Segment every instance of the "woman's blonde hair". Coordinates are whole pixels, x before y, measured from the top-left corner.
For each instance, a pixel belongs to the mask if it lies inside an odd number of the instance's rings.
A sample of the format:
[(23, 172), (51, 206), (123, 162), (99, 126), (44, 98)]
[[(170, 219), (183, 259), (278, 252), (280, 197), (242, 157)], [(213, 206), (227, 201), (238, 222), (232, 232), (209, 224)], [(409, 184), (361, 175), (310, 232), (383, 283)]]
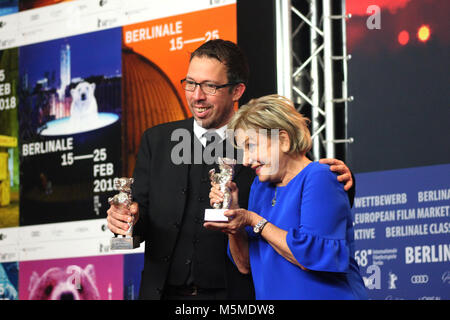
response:
[(247, 104), (240, 107), (233, 117), (228, 125), (228, 129), (235, 131), (239, 129), (247, 130), (252, 129), (266, 129), (269, 136), (272, 130), (285, 130), (287, 133), (291, 142), (288, 153), (305, 154), (311, 149), (312, 144), (310, 132), (307, 125), (309, 120), (297, 111), (290, 100), (277, 94), (273, 94), (250, 100)]

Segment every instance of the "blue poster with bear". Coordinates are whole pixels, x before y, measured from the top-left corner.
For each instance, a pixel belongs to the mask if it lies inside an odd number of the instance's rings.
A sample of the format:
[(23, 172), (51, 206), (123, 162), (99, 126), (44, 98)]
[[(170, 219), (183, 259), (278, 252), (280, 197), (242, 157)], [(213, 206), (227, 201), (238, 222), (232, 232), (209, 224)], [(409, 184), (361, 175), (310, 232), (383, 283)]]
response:
[(115, 193), (112, 180), (121, 173), (121, 27), (20, 47), (19, 52), (19, 135), (21, 175), (21, 192), (20, 225), (27, 225), (80, 220), (101, 218), (106, 216), (107, 198)]

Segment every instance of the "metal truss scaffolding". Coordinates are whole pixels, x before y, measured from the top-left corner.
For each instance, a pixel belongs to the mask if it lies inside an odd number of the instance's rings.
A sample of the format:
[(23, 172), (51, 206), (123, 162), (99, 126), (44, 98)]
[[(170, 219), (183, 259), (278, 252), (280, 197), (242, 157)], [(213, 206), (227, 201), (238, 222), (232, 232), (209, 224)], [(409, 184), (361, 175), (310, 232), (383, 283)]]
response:
[(278, 94), (285, 96), (293, 100), (298, 110), (311, 119), (311, 133), (313, 141), (312, 157), (316, 160), (325, 157), (341, 159), (345, 161), (346, 148), (347, 144), (353, 142), (353, 138), (347, 138), (347, 103), (354, 99), (347, 96), (347, 62), (350, 58), (346, 49), (346, 19), (351, 17), (345, 15), (345, 0), (275, 0), (276, 16), (277, 87)]

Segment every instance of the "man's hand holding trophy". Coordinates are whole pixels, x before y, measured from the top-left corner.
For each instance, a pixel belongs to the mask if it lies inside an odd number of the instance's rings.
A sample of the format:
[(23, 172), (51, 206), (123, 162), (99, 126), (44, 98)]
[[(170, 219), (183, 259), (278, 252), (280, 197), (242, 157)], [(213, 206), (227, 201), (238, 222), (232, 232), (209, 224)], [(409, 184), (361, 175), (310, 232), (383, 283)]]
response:
[[(111, 207), (108, 211), (108, 227), (115, 235), (111, 240), (111, 250), (132, 249), (136, 248), (140, 246), (140, 242), (137, 236), (133, 235), (134, 224), (137, 220), (138, 212), (137, 204), (132, 202), (131, 186), (134, 182), (134, 178), (114, 178), (114, 187), (120, 192), (114, 196), (108, 199), (108, 201)], [(128, 225), (128, 228), (121, 223), (117, 221), (126, 221)], [(124, 218), (124, 212), (128, 212), (127, 213)]]

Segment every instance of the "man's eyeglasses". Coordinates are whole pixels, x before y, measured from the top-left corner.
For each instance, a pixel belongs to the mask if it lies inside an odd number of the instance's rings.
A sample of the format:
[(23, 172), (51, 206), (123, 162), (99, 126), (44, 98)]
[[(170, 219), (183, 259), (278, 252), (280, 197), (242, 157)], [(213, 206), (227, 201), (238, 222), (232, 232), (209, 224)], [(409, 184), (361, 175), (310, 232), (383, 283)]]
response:
[(222, 85), (216, 85), (208, 82), (198, 83), (194, 81), (186, 79), (181, 79), (181, 84), (184, 90), (189, 91), (195, 91), (196, 86), (198, 85), (204, 93), (210, 95), (214, 95), (218, 89), (219, 89), (237, 84), (238, 83), (229, 83)]

